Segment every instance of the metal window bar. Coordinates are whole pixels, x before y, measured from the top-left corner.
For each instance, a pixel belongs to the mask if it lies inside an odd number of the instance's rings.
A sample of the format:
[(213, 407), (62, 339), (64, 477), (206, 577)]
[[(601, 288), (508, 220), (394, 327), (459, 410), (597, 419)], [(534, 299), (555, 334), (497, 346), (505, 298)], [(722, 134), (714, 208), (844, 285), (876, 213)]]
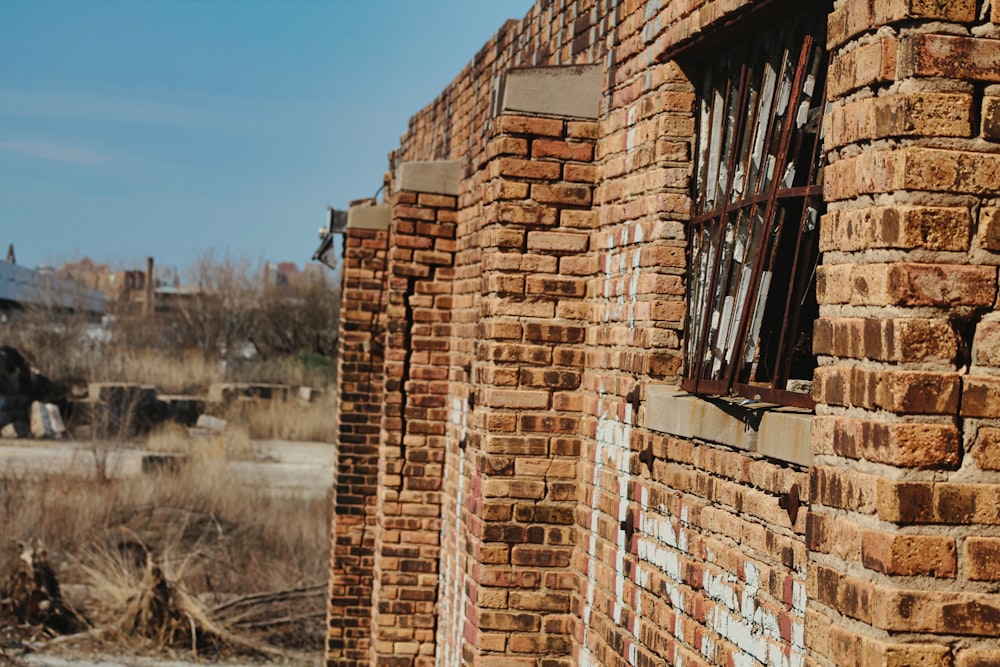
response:
[(816, 225), (822, 210), (822, 126), (826, 65), (822, 20), (804, 16), (757, 34), (753, 39), (706, 63), (699, 105), (699, 132), (696, 153), (689, 273), (685, 389), (700, 393), (743, 396), (770, 402), (811, 407), (813, 403), (808, 393), (788, 390), (789, 379), (810, 381), (815, 363), (808, 348), (815, 308), (814, 274), (819, 255)]

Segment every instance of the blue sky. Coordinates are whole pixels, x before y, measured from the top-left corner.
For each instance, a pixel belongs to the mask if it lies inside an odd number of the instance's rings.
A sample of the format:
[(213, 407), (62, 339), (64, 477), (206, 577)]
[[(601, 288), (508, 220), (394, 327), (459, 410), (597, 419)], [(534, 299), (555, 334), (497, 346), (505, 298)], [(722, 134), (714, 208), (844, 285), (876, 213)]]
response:
[(145, 256), (183, 268), (209, 248), (254, 260), (294, 261), (302, 265), (316, 247), (327, 204), (343, 208), (349, 200), (374, 194), (409, 117), (431, 101), (508, 18), (521, 18), (534, 3), (529, 0), (0, 0), (0, 244), (14, 243), (19, 265), (57, 264), (86, 256), (120, 266), (141, 265)]

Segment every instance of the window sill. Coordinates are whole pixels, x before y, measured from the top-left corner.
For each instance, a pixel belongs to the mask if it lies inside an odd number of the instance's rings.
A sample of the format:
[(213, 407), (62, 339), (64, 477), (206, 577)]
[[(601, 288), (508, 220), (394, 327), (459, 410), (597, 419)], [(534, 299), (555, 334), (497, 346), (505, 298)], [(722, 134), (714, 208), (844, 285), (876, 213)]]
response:
[(812, 464), (810, 431), (813, 412), (768, 404), (716, 398), (708, 398), (686, 393), (674, 385), (646, 385), (646, 395), (643, 426), (651, 430), (679, 437), (703, 440), (761, 454), (770, 458), (806, 467)]

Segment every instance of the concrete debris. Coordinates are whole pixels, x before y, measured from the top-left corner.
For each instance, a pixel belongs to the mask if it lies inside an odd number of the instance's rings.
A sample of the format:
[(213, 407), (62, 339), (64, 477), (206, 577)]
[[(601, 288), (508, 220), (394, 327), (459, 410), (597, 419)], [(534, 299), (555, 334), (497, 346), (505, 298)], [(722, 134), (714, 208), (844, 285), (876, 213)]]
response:
[(196, 424), (197, 428), (215, 431), (222, 431), (228, 424), (227, 420), (203, 414), (198, 417)]
[(35, 401), (31, 403), (30, 416), (30, 430), (33, 437), (46, 439), (66, 437), (66, 429), (62, 420), (58, 406), (54, 404)]
[(22, 421), (6, 423), (0, 430), (0, 438), (7, 439), (18, 439), (30, 437), (31, 432), (28, 424)]

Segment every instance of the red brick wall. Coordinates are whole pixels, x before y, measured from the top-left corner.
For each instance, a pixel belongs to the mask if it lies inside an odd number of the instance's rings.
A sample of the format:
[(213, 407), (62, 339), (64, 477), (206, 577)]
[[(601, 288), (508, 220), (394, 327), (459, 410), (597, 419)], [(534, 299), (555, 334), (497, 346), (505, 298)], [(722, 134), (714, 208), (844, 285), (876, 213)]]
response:
[[(389, 282), (383, 436), (372, 620), (380, 664), (556, 665), (582, 664), (975, 665), (997, 660), (1000, 501), (1000, 354), (996, 303), (1000, 218), (1000, 49), (996, 1), (838, 0), (829, 15), (829, 109), (825, 122), (827, 215), (822, 220), (815, 351), (818, 355), (811, 468), (716, 443), (668, 436), (645, 428), (650, 383), (677, 384), (681, 367), (695, 93), (684, 67), (659, 57), (707, 31), (723, 31), (760, 3), (747, 0), (636, 2), (540, 0), (522, 21), (508, 22), (434, 103), (414, 116), (391, 162), (462, 159), (464, 175), (456, 202), (420, 202), (420, 193), (394, 193), (393, 261), (407, 269)], [(598, 62), (606, 71), (597, 122), (493, 113), (502, 75), (510, 67)], [(430, 242), (412, 224), (447, 210), (454, 234), (430, 277), (431, 254), (417, 258), (418, 245)], [(778, 501), (795, 485), (808, 503), (793, 522)], [(403, 548), (401, 493), (409, 483), (414, 514), (405, 525), (416, 541)], [(406, 559), (427, 560), (423, 577), (400, 579)], [(339, 664), (332, 634), (328, 662)]]
[(454, 248), (456, 197), (398, 191), (393, 198), (386, 310), (385, 388), (379, 468), (373, 599), (374, 617), (373, 664), (390, 667), (433, 664), (440, 560), (441, 503), (447, 415), (451, 293)]
[(380, 332), (379, 318), (382, 309), (389, 230), (350, 229), (346, 234), (338, 367), (338, 432), (336, 477), (334, 481), (330, 589), (330, 602), (328, 613), (329, 635), (327, 645), (328, 665), (347, 666), (368, 664), (371, 632), (373, 549), (381, 415), (382, 411), (383, 357), (381, 344), (376, 338)]
[(999, 660), (1000, 596), (984, 582), (1000, 580), (995, 554), (999, 476), (981, 454), (992, 449), (989, 438), (1000, 409), (996, 397), (997, 369), (992, 356), (997, 291), (997, 256), (989, 238), (991, 202), (1000, 194), (997, 147), (988, 122), (991, 96), (1000, 77), (1000, 48), (997, 5), (967, 0), (945, 3), (852, 0), (838, 3), (829, 21), (828, 47), (832, 55), (828, 93), (832, 103), (826, 140), (831, 162), (824, 187), (829, 210), (821, 225), (824, 256), (818, 290), (821, 308), (814, 345), (821, 358), (814, 395), (820, 401), (812, 445), (820, 458), (811, 471), (812, 498), (808, 529), (810, 618), (806, 638), (821, 664), (991, 664)]

